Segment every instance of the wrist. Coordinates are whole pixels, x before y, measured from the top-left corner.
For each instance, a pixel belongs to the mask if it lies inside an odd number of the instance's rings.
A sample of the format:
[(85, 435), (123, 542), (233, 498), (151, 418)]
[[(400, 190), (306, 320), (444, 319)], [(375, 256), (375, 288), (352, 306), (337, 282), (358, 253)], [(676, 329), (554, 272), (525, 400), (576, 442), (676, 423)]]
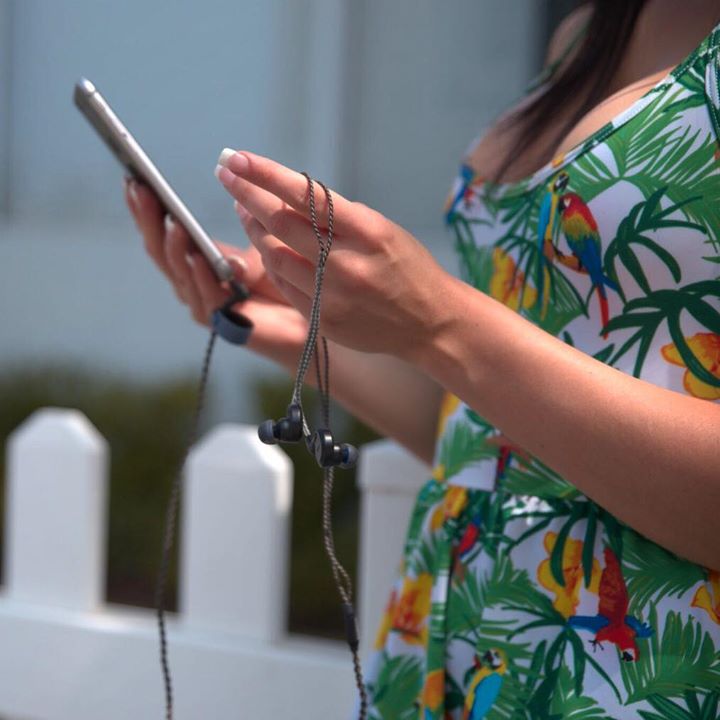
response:
[(459, 350), (457, 339), (468, 329), (462, 327), (463, 322), (467, 322), (468, 304), (472, 301), (468, 296), (469, 286), (457, 278), (449, 274), (445, 274), (443, 283), (433, 291), (433, 303), (424, 323), (417, 334), (415, 342), (409, 342), (403, 349), (401, 359), (416, 366), (428, 375), (442, 383), (442, 378), (446, 369), (461, 359), (456, 356)]

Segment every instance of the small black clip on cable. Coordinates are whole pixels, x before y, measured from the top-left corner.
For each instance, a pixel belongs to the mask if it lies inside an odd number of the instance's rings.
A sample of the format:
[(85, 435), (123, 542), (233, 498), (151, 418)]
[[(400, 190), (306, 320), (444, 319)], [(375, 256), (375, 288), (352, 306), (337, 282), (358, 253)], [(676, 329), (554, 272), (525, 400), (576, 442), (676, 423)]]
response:
[(250, 295), (249, 291), (245, 285), (234, 280), (229, 281), (232, 292), (231, 297), (219, 308), (213, 312), (211, 320), (213, 330), (221, 337), (232, 344), (243, 345), (247, 343), (254, 324), (244, 315), (232, 309), (235, 304), (247, 300)]

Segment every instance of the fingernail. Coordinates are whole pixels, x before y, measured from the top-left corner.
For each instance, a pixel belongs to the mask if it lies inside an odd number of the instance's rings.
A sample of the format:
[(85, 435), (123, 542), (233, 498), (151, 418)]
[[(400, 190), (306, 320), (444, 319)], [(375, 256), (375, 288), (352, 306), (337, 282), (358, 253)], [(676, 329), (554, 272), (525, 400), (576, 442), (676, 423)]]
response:
[(134, 209), (137, 209), (139, 206), (139, 200), (136, 187), (136, 184), (134, 180), (130, 179), (128, 182), (129, 194), (131, 203)]
[(231, 263), (236, 266), (245, 274), (248, 270), (248, 265), (246, 261), (240, 257), (234, 256), (229, 259)]
[(171, 215), (167, 214), (169, 215), (165, 215), (164, 222), (164, 226), (167, 235), (173, 232), (175, 228), (175, 224), (174, 220)]
[(242, 175), (246, 172), (249, 166), (249, 160), (245, 154), (229, 148), (224, 148), (218, 159), (218, 164), (229, 169), (235, 174)]
[(237, 152), (233, 149), (229, 148), (224, 148), (220, 154), (217, 163), (222, 166), (227, 167), (229, 158)]
[(223, 184), (227, 185), (231, 183), (234, 177), (233, 173), (225, 167), (218, 164), (215, 169), (215, 175)]

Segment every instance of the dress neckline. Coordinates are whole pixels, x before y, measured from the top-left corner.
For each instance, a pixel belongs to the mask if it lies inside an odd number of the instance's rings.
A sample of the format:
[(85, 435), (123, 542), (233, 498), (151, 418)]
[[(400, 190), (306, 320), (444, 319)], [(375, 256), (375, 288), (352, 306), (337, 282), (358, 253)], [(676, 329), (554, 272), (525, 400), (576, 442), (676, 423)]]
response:
[[(653, 85), (628, 107), (620, 112), (599, 128), (584, 139), (563, 153), (557, 155), (534, 172), (518, 180), (503, 182), (484, 181), (483, 185), (484, 191), (493, 194), (499, 193), (506, 197), (529, 192), (550, 177), (602, 142), (650, 105), (658, 94), (673, 84), (699, 59), (712, 52), (720, 47), (720, 23), (718, 23), (704, 39), (677, 65)], [(468, 169), (472, 175), (477, 175), (477, 171), (469, 162), (470, 150), (476, 146), (479, 139), (471, 144), (460, 165), (461, 176), (468, 176)]]

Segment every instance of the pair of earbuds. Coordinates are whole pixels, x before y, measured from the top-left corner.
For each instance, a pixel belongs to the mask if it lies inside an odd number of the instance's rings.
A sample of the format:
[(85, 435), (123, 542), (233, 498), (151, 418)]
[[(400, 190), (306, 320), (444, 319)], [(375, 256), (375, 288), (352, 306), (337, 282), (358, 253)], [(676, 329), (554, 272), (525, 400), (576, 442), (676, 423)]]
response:
[(276, 422), (271, 419), (264, 421), (258, 428), (258, 436), (264, 444), (293, 443), (298, 442), (304, 438), (308, 451), (313, 455), (321, 468), (338, 467), (342, 469), (349, 469), (357, 463), (358, 451), (353, 445), (346, 443), (336, 443), (330, 429), (321, 428), (312, 433), (305, 435), (302, 408), (298, 403), (291, 403), (287, 409), (287, 415)]
[[(309, 451), (315, 458), (321, 468), (337, 467), (348, 469), (357, 464), (358, 452), (354, 446), (347, 443), (336, 443), (330, 429), (322, 428), (305, 436), (302, 407), (297, 403), (291, 403), (287, 410), (287, 416), (276, 422), (268, 419), (258, 427), (258, 436), (264, 444), (277, 444), (283, 442), (298, 442), (304, 438)], [(233, 305), (248, 298), (249, 293), (245, 286), (236, 282), (232, 282), (233, 295), (223, 306), (214, 312), (212, 320), (215, 331), (226, 340), (234, 344), (246, 344), (252, 329), (252, 322), (242, 315), (233, 310)]]

